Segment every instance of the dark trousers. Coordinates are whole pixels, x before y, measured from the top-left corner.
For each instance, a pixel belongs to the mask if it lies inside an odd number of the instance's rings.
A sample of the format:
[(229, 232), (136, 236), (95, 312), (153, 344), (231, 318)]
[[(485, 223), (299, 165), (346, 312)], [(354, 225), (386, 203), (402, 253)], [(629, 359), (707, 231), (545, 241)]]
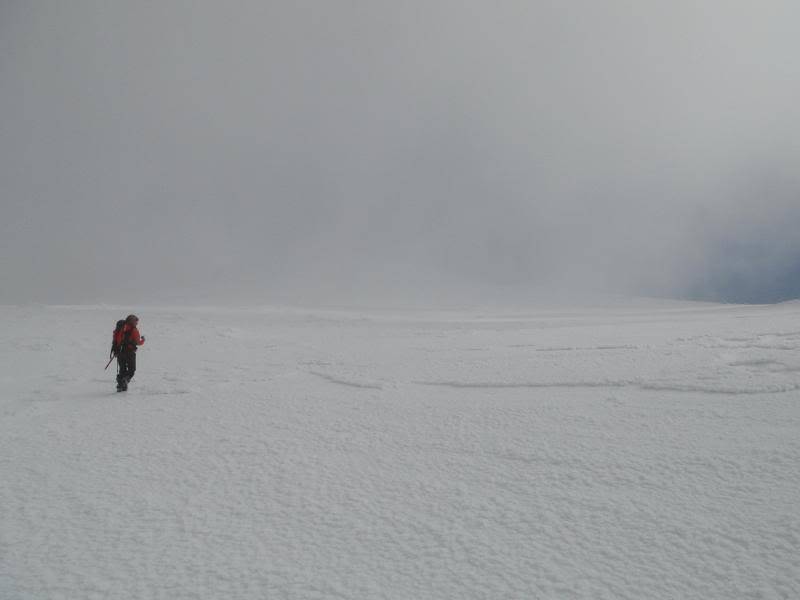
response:
[(125, 384), (133, 378), (136, 368), (136, 353), (134, 349), (130, 351), (122, 351), (117, 355), (118, 363), (118, 371), (117, 380), (118, 384)]

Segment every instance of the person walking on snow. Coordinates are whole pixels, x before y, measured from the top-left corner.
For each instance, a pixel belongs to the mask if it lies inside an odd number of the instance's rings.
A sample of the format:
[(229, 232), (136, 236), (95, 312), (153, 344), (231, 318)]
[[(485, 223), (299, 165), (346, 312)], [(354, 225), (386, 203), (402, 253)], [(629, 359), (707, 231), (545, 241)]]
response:
[(126, 391), (129, 381), (133, 378), (136, 368), (136, 354), (138, 347), (144, 344), (145, 338), (141, 336), (138, 330), (138, 324), (139, 320), (136, 315), (130, 314), (115, 332), (116, 357), (118, 362), (117, 391)]

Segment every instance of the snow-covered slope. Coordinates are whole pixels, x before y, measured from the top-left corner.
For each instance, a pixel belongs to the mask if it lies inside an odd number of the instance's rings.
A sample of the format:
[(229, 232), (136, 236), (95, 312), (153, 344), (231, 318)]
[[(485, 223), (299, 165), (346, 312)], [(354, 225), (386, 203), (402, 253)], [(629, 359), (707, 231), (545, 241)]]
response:
[(139, 369), (127, 395), (114, 392), (113, 366), (103, 372), (113, 324), (130, 309), (103, 307), (0, 307), (0, 598), (399, 598), (800, 598), (800, 304), (765, 307), (641, 303), (618, 308), (442, 311), (151, 308), (137, 310), (147, 342), (139, 354)]

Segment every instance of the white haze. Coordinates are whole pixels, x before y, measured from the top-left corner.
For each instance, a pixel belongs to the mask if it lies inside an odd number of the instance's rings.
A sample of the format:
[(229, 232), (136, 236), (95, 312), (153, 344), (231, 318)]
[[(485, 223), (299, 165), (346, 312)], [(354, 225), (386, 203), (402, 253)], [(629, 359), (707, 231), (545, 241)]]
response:
[(796, 37), (800, 6), (796, 2), (692, 1), (670, 2), (234, 2), (2, 2), (0, 15), (0, 302), (67, 302), (301, 298), (306, 301), (495, 288), (595, 291), (754, 301), (800, 296), (800, 176), (800, 48)]

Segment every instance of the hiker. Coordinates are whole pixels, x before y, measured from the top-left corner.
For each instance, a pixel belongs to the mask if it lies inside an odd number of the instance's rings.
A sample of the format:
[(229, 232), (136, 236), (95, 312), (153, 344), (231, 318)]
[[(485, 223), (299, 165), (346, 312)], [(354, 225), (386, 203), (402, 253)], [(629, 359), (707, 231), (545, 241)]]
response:
[(136, 368), (136, 353), (138, 346), (143, 345), (146, 339), (140, 335), (137, 327), (139, 320), (136, 315), (131, 314), (123, 321), (119, 321), (115, 331), (112, 352), (117, 358), (118, 365), (117, 386), (117, 391), (126, 391), (129, 381), (133, 378)]

